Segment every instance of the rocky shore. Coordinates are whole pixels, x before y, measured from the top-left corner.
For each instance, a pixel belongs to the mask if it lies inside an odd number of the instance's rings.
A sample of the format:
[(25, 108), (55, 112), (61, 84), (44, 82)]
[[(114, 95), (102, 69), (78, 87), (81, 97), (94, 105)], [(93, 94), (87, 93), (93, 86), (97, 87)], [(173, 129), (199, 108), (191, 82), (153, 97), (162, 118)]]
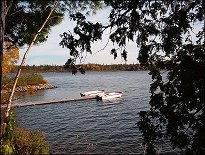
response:
[[(57, 88), (57, 87), (51, 84), (39, 84), (37, 85), (32, 85), (22, 86), (16, 87), (15, 91), (18, 92), (25, 92), (29, 90), (30, 89), (35, 90), (33, 91), (48, 89)], [(2, 93), (11, 92), (11, 91), (10, 87), (9, 89), (2, 90)]]

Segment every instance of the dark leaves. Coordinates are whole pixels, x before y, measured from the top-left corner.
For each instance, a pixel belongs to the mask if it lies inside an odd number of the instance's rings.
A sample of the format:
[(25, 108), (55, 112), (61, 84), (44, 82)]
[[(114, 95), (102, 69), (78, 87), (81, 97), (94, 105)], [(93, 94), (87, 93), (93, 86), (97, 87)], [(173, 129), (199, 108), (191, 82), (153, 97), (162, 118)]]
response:
[[(128, 51), (124, 50), (123, 51), (121, 54), (122, 58), (126, 61), (127, 61), (127, 52)], [(116, 49), (112, 49), (111, 51), (111, 55), (115, 56), (114, 57), (114, 61), (115, 60), (117, 56), (117, 52)]]
[(124, 50), (123, 51), (121, 54), (125, 61), (127, 61), (127, 52), (128, 51)]
[[(200, 22), (203, 18), (203, 12), (202, 1), (183, 1), (125, 1), (121, 2), (117, 1), (106, 1), (112, 8), (109, 18), (110, 24), (103, 26), (99, 23), (94, 23), (86, 22), (84, 17), (79, 14), (73, 16), (72, 18), (77, 21), (77, 27), (73, 30), (80, 38), (75, 40), (71, 35), (66, 36), (64, 47), (67, 47), (77, 55), (79, 55), (78, 51), (90, 51), (91, 42), (101, 39), (103, 31), (107, 28), (111, 28), (109, 39), (120, 48), (114, 48), (110, 51), (115, 60), (118, 55), (116, 49), (124, 49), (121, 53), (122, 58), (126, 61), (127, 57), (126, 45), (130, 40), (136, 43), (139, 50), (138, 61), (143, 65), (150, 68), (150, 74), (152, 77), (152, 83), (150, 86), (150, 110), (140, 112), (140, 120), (137, 125), (143, 136), (146, 147), (146, 153), (155, 153), (155, 143), (163, 139), (169, 139), (174, 149), (175, 148), (187, 149), (191, 153), (203, 154), (204, 144), (199, 142), (204, 141), (204, 134), (201, 132), (204, 128), (204, 106), (205, 100), (204, 96), (205, 88), (205, 76), (204, 72), (205, 68), (205, 55), (203, 43), (204, 35), (203, 30), (193, 33), (193, 26), (194, 22)], [(163, 68), (168, 69), (166, 74), (161, 74)], [(196, 37), (196, 43), (192, 38)]]
[(114, 61), (116, 59), (117, 55), (116, 49), (112, 49), (111, 51), (111, 55), (115, 56), (114, 57)]
[(71, 66), (71, 70), (73, 75), (76, 75), (77, 71), (77, 69), (75, 65), (73, 66)]
[(80, 65), (79, 70), (81, 74), (85, 74), (85, 71)]
[(70, 15), (71, 19), (74, 19), (72, 20), (77, 21), (77, 24), (81, 24), (84, 20), (85, 22), (85, 18), (86, 19), (84, 15), (79, 12), (75, 13), (77, 14), (72, 14)]
[(76, 39), (75, 39), (73, 35), (71, 33), (67, 33), (65, 32), (61, 35), (62, 41), (60, 42), (60, 46), (68, 48), (70, 51), (70, 55), (76, 57), (74, 58), (79, 58), (79, 53), (86, 52), (92, 53), (91, 48), (91, 42), (97, 41), (97, 40), (101, 39), (102, 35), (102, 25), (98, 23), (98, 22), (94, 24), (90, 22), (86, 22), (85, 20), (85, 16), (78, 12), (78, 13), (70, 15), (74, 21), (77, 21), (77, 25), (74, 29), (74, 33), (80, 38)]
[(141, 64), (146, 65), (148, 61), (149, 55), (149, 54), (151, 51), (150, 52), (151, 47), (146, 45), (142, 45), (144, 46), (141, 46), (139, 53), (138, 59)]
[(75, 59), (69, 58), (65, 64), (64, 67), (64, 69), (70, 70), (74, 76), (75, 75), (76, 75), (79, 70), (81, 74), (85, 74), (85, 71), (82, 67), (82, 66), (77, 67), (75, 64)]
[[(27, 44), (27, 45), (30, 44), (34, 36), (47, 17), (52, 5), (53, 5), (53, 1), (48, 1), (40, 2), (36, 3), (36, 1), (24, 1), (26, 2), (18, 1), (13, 1), (11, 6), (9, 9), (7, 16), (6, 22), (5, 37), (11, 41), (17, 46), (20, 47)], [(46, 37), (48, 34), (52, 26), (54, 26), (58, 24), (62, 21), (64, 14), (58, 10), (56, 8), (52, 14), (50, 19), (48, 21), (44, 28), (39, 35), (35, 43), (36, 44), (46, 41)]]
[(65, 62), (64, 68), (67, 69), (71, 66), (74, 65), (75, 60), (70, 58), (69, 58), (66, 63)]

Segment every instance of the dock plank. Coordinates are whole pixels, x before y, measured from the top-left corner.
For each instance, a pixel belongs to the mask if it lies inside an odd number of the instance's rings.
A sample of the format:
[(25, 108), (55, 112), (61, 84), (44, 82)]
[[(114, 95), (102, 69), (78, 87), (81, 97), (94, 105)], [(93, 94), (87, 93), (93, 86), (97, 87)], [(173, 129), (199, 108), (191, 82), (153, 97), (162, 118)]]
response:
[(39, 101), (25, 102), (17, 103), (13, 103), (12, 106), (17, 107), (27, 106), (40, 105), (47, 104), (60, 103), (67, 102), (76, 101), (87, 100), (92, 99), (96, 99), (96, 97), (81, 97), (77, 98), (72, 98), (56, 99), (44, 101)]

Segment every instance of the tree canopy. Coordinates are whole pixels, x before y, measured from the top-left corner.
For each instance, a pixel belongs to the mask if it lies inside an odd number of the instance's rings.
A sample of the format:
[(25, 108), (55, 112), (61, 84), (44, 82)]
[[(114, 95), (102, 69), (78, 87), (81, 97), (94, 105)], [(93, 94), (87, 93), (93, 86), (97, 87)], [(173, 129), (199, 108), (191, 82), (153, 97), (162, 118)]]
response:
[[(0, 31), (1, 35), (0, 40), (0, 88), (2, 85), (2, 65), (3, 59), (4, 49), (3, 45), (5, 41), (10, 43), (18, 48), (25, 45), (29, 45), (32, 41), (38, 30), (48, 15), (54, 3), (52, 0), (44, 1), (40, 1), (36, 0), (32, 1), (25, 1), (21, 0), (17, 1), (9, 0), (2, 0), (0, 3), (1, 16), (0, 23)], [(63, 7), (59, 7), (59, 8), (55, 10), (49, 21), (45, 26), (45, 29), (39, 34), (37, 39), (36, 40), (35, 44), (37, 44), (45, 41), (50, 30), (53, 26), (58, 24), (60, 23), (62, 19), (64, 14), (60, 11), (64, 8)], [(1, 98), (0, 96), (0, 100), (1, 102)]]
[[(36, 32), (44, 21), (49, 13), (55, 1), (51, 0), (41, 1), (37, 0), (27, 1), (23, 0), (21, 1), (7, 1), (8, 10), (5, 25), (6, 23), (5, 32), (5, 38), (13, 42), (16, 46), (20, 47), (26, 44), (29, 44), (33, 38)], [(47, 36), (52, 27), (60, 23), (62, 20), (66, 12), (73, 13), (77, 10), (86, 10), (91, 9), (88, 11), (96, 9), (100, 7), (100, 3), (96, 1), (97, 2), (81, 1), (83, 2), (78, 1), (74, 1), (70, 0), (72, 1), (60, 1), (60, 2), (57, 7), (52, 14), (51, 18), (49, 20), (42, 31), (40, 35), (39, 35), (35, 44), (40, 43), (46, 41), (46, 40), (48, 36)]]
[[(169, 140), (173, 148), (179, 148), (186, 153), (199, 154), (205, 153), (205, 137), (204, 133), (205, 129), (205, 72), (204, 74), (205, 66), (205, 26), (204, 22), (205, 16), (205, 2), (201, 0), (195, 0), (191, 1), (183, 0), (166, 1), (156, 0), (145, 0), (141, 1), (135, 0), (118, 1), (106, 0), (104, 3), (112, 8), (109, 14), (109, 24), (104, 25), (97, 21), (94, 23), (87, 21), (85, 16), (80, 11), (70, 16), (76, 23), (74, 30), (74, 34), (65, 32), (61, 35), (62, 39), (60, 46), (70, 49), (70, 57), (66, 63), (74, 67), (76, 59), (81, 58), (81, 53), (84, 52), (92, 53), (91, 48), (91, 43), (101, 39), (106, 29), (110, 29), (109, 39), (115, 44), (118, 45), (120, 50), (113, 48), (111, 52), (115, 58), (120, 54), (126, 61), (127, 55), (126, 44), (130, 41), (135, 42), (139, 49), (138, 59), (142, 66), (149, 66), (150, 70), (149, 74), (152, 76), (152, 83), (150, 86), (151, 97), (150, 95), (150, 109), (139, 113), (140, 120), (137, 124), (143, 136), (147, 154), (155, 154), (158, 140)], [(164, 67), (168, 70), (166, 79), (162, 79), (162, 73), (159, 69)], [(196, 25), (200, 23), (204, 25), (196, 29)]]
[[(29, 45), (24, 55), (20, 66), (15, 78), (11, 93), (7, 103), (7, 109), (6, 107), (5, 117), (1, 117), (1, 140), (4, 144), (1, 148), (1, 153), (10, 154), (15, 153), (14, 150), (15, 147), (13, 141), (13, 124), (14, 120), (11, 110), (11, 102), (21, 69), (25, 62), (25, 60), (29, 51), (32, 46), (40, 43), (46, 41), (47, 36), (51, 28), (61, 22), (66, 11), (74, 12), (74, 8), (78, 7), (77, 11), (78, 10), (85, 10), (90, 7), (92, 9), (97, 9), (101, 4), (97, 1), (91, 2), (93, 1), (65, 1), (55, 0), (57, 1), (49, 0), (44, 1), (36, 0), (29, 1), (21, 0), (16, 1), (10, 0), (1, 0), (0, 3), (0, 86), (2, 91), (2, 75), (3, 57), (6, 58), (4, 46), (5, 41), (11, 43), (10, 45), (14, 46), (18, 48), (25, 45)], [(0, 97), (0, 104), (1, 102), (1, 95)], [(14, 58), (9, 60), (14, 60), (15, 63)]]
[[(20, 47), (27, 44), (28, 46), (32, 40), (37, 31), (46, 18), (50, 11), (52, 6), (53, 6), (53, 2), (52, 0), (46, 1), (40, 1), (37, 0), (33, 1), (12, 1), (8, 2), (8, 11), (5, 22), (5, 39), (10, 41), (14, 43), (17, 47)], [(58, 24), (62, 21), (63, 17), (63, 13), (58, 9), (56, 10), (55, 10), (50, 19), (41, 33), (38, 37), (36, 43), (34, 44), (40, 43), (45, 41), (49, 32), (51, 28), (52, 27)]]
[[(0, 80), (2, 77), (2, 73), (3, 47), (3, 42), (6, 41), (10, 42), (18, 48), (19, 48), (25, 45), (29, 45), (32, 41), (34, 37), (48, 15), (50, 11), (53, 6), (55, 1), (51, 0), (42, 1), (36, 0), (29, 1), (21, 0), (16, 1), (10, 0), (3, 0), (0, 2), (1, 18), (0, 28), (1, 34), (0, 43), (1, 47), (0, 58)], [(69, 1), (59, 1), (59, 3), (41, 32), (38, 36), (34, 44), (35, 45), (43, 42), (47, 40), (48, 35), (52, 27), (60, 23), (64, 17), (65, 13), (75, 13), (75, 11), (83, 11), (87, 13), (95, 11), (101, 7), (101, 3), (98, 1), (77, 1), (71, 0)]]

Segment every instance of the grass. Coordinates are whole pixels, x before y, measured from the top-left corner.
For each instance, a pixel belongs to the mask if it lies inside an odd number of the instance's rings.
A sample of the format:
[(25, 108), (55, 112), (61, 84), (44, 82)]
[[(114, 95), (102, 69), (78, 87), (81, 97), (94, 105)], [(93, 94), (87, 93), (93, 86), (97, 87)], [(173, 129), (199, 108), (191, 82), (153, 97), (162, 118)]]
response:
[[(43, 79), (43, 76), (39, 74), (33, 73), (23, 73), (25, 74), (21, 74), (18, 80), (16, 88), (17, 87), (24, 86), (29, 86), (27, 85), (33, 86), (41, 84), (47, 84), (47, 81)], [(8, 90), (12, 88), (14, 82), (14, 78), (4, 77), (3, 76), (2, 83), (2, 90)], [(4, 103), (9, 100), (8, 99), (10, 95), (9, 91), (1, 94), (2, 103)], [(36, 91), (32, 89), (32, 87), (28, 89), (28, 93), (29, 93), (33, 94), (32, 93)], [(18, 96), (20, 95), (18, 92), (14, 93)]]
[[(17, 87), (20, 86), (36, 85), (41, 84), (46, 84), (47, 82), (48, 81), (44, 80), (42, 76), (38, 74), (33, 73), (31, 74), (26, 74), (27, 73), (20, 75), (20, 76), (17, 83)], [(14, 78), (3, 77), (2, 81), (3, 85), (3, 89), (11, 88), (13, 84), (14, 80)]]
[[(6, 154), (10, 154), (9, 152), (17, 154), (48, 154), (49, 152), (49, 146), (45, 139), (45, 138), (42, 131), (29, 131), (22, 128), (12, 126), (12, 129), (14, 128), (14, 130), (9, 131), (9, 134), (13, 135), (15, 137), (13, 138), (8, 137), (10, 136), (4, 137), (8, 139), (5, 141), (5, 145), (2, 145), (0, 154), (1, 153)], [(41, 75), (32, 73), (34, 74), (22, 74), (19, 78), (17, 85), (17, 87), (22, 86), (28, 86), (28, 85), (32, 86), (42, 84), (46, 84), (47, 82)], [(3, 77), (2, 84), (3, 82), (3, 89), (6, 90), (12, 88), (14, 82), (14, 78)], [(1, 103), (5, 102), (6, 103), (10, 94), (8, 92), (6, 93), (2, 93), (2, 101)], [(1, 108), (1, 114), (3, 114), (5, 109), (6, 108)], [(14, 152), (12, 152), (12, 149), (14, 145)], [(2, 136), (1, 138), (1, 143), (2, 141)], [(31, 91), (33, 90), (28, 90)], [(3, 153), (6, 152), (8, 153)]]
[(49, 152), (49, 146), (47, 142), (46, 143), (45, 138), (42, 132), (43, 131), (36, 131), (32, 132), (24, 129), (22, 128), (16, 128), (14, 131), (15, 138), (14, 142), (15, 150), (17, 154), (48, 154)]

